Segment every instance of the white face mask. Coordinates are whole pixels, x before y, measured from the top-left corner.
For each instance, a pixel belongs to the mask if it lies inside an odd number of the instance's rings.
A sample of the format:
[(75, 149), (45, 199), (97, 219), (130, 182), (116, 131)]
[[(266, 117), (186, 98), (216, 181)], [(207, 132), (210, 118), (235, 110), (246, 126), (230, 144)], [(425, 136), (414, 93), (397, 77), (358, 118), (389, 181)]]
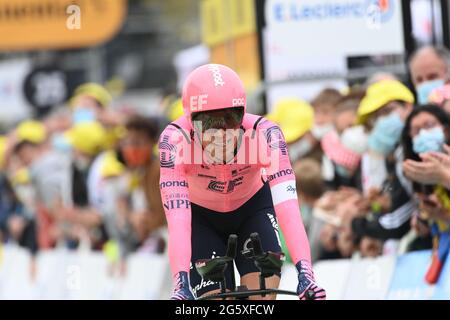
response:
[(296, 161), (310, 152), (313, 148), (313, 146), (310, 140), (304, 137), (298, 141), (288, 146), (289, 157), (292, 163)]
[(334, 128), (333, 124), (329, 123), (330, 124), (319, 125), (315, 125), (311, 130), (311, 132), (315, 139), (320, 141), (325, 135), (334, 129)]

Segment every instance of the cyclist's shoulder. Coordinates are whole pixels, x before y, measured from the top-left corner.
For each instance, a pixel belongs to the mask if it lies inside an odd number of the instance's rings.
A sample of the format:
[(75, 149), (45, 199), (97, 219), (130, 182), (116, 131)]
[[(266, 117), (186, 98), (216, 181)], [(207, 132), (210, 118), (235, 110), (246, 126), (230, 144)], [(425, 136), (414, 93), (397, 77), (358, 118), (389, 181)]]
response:
[(256, 130), (265, 129), (273, 127), (277, 125), (263, 116), (249, 113), (246, 113), (244, 116), (243, 123), (243, 127), (246, 129), (252, 129)]
[(160, 136), (160, 141), (164, 139), (165, 140), (175, 138), (177, 138), (181, 136), (186, 136), (190, 135), (191, 127), (189, 123), (186, 118), (186, 117), (183, 116), (178, 119), (168, 124), (162, 132)]

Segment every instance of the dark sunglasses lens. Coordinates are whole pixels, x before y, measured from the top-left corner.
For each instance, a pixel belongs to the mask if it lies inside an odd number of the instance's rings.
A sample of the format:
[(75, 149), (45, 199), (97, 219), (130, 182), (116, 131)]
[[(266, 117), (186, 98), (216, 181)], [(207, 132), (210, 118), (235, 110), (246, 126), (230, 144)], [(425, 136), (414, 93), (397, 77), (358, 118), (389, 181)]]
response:
[(192, 116), (192, 120), (198, 129), (201, 124), (202, 132), (211, 129), (234, 129), (238, 128), (241, 124), (243, 119), (244, 113), (243, 108), (236, 109), (230, 110), (225, 113), (219, 116), (218, 113), (214, 111), (210, 112), (203, 112), (197, 113)]

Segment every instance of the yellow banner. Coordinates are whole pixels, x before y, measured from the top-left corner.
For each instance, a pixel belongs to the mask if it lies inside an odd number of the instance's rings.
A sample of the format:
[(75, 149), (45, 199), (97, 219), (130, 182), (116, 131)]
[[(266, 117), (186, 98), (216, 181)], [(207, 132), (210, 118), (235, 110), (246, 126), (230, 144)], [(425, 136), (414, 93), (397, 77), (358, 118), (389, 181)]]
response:
[(230, 2), (230, 14), (229, 18), (231, 22), (231, 31), (232, 37), (237, 37), (247, 35), (256, 31), (256, 20), (255, 13), (254, 0), (226, 0)]
[(226, 44), (217, 45), (211, 48), (211, 62), (214, 63), (224, 64), (230, 67), (238, 73), (247, 89), (250, 90), (254, 89), (260, 81), (260, 73), (257, 35), (254, 33), (232, 40)]
[(0, 51), (17, 50), (79, 48), (99, 45), (109, 40), (118, 33), (124, 21), (127, 8), (127, 0), (6, 0), (0, 0)]
[(254, 32), (256, 28), (254, 0), (203, 0), (201, 6), (202, 32), (203, 41), (206, 45), (211, 46), (217, 45), (234, 38), (247, 35)]

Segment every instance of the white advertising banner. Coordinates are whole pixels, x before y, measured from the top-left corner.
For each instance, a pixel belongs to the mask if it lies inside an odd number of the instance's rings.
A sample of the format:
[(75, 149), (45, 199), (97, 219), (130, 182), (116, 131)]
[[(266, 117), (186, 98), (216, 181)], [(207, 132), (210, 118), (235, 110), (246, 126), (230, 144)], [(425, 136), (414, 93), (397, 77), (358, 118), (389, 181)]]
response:
[(404, 47), (402, 13), (400, 0), (267, 0), (265, 10), (268, 33), (275, 33), (270, 38), (278, 49), (294, 52), (301, 56), (312, 56), (330, 52), (334, 55), (353, 56), (404, 53)]
[[(341, 75), (347, 74), (347, 57), (370, 56), (384, 54), (402, 54), (404, 50), (404, 40), (401, 0), (266, 0), (265, 8), (266, 28), (262, 30), (264, 42), (264, 54), (265, 80), (269, 82), (286, 81), (305, 78)], [(346, 83), (345, 78), (325, 81), (284, 83), (271, 86), (268, 92), (268, 111), (272, 110), (274, 104), (282, 97), (298, 97), (309, 101), (323, 88), (328, 87), (343, 88)]]
[(347, 282), (345, 285), (346, 289), (343, 298), (345, 300), (380, 300), (384, 299), (388, 291), (390, 285), (396, 262), (396, 256), (383, 256), (378, 258), (370, 258), (354, 261), (350, 270), (351, 277), (349, 277)]
[[(323, 261), (315, 263), (313, 267), (316, 280), (318, 284), (326, 290), (327, 298), (329, 300), (342, 300), (351, 268), (351, 260), (347, 259), (348, 260), (341, 260)], [(281, 290), (296, 291), (298, 283), (297, 271), (294, 265), (290, 264), (283, 265), (281, 281), (279, 287)], [(278, 295), (276, 300), (298, 300), (297, 296)]]
[(31, 107), (25, 98), (23, 85), (26, 76), (31, 70), (31, 61), (27, 59), (17, 59), (13, 60), (7, 60), (0, 62), (0, 123), (7, 124), (17, 121), (30, 116)]
[(171, 275), (166, 255), (135, 253), (130, 256), (127, 262), (125, 275), (120, 276), (117, 269), (113, 271), (104, 254), (98, 252), (70, 251), (63, 249), (58, 249), (39, 252), (36, 262), (36, 276), (33, 281), (30, 273), (31, 261), (30, 255), (25, 249), (8, 246), (0, 249), (0, 300), (9, 299), (27, 299), (46, 300), (50, 299), (75, 300), (114, 300), (118, 299), (149, 300), (167, 299), (171, 292)]

